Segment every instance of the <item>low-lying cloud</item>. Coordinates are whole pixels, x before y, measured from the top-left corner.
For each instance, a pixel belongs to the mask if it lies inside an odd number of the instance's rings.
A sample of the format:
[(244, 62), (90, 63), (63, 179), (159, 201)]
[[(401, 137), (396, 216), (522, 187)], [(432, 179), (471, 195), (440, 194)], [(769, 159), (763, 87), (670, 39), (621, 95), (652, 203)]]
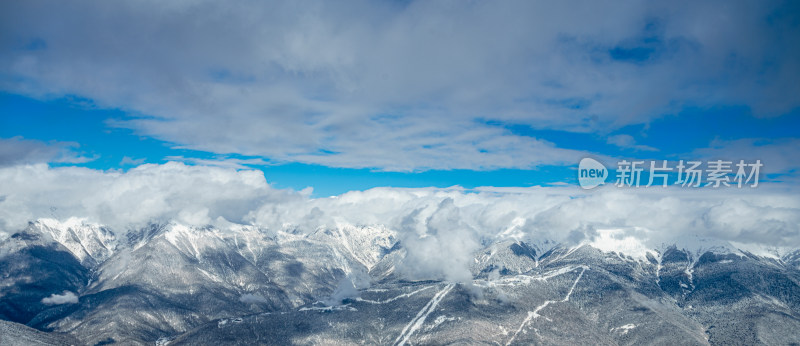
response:
[(173, 220), (195, 225), (211, 224), (220, 218), (230, 222), (244, 223), (249, 212), (265, 204), (278, 204), (304, 198), (298, 193), (273, 189), (267, 183), (261, 171), (227, 169), (202, 166), (192, 166), (171, 162), (163, 165), (146, 164), (124, 172), (111, 170), (103, 171), (77, 167), (50, 168), (45, 164), (16, 166), (0, 169), (0, 195), (5, 196), (0, 207), (0, 226), (10, 231), (22, 228), (28, 221), (43, 217), (63, 219), (73, 216), (86, 218), (88, 222), (103, 224), (118, 230), (125, 230), (131, 227), (138, 227), (146, 223)]
[(78, 298), (73, 292), (65, 291), (61, 294), (54, 294), (41, 300), (42, 303), (48, 305), (72, 304), (73, 304), (78, 302)]
[[(469, 265), (475, 251), (496, 240), (515, 239), (536, 243), (547, 240), (572, 244), (593, 240), (601, 229), (618, 228), (653, 249), (685, 237), (703, 237), (761, 246), (800, 247), (800, 196), (781, 185), (762, 184), (757, 188), (652, 188), (627, 189), (607, 186), (588, 192), (574, 186), (516, 188), (481, 188), (470, 190), (458, 188), (376, 188), (364, 191), (353, 191), (335, 197), (314, 199), (303, 193), (271, 188), (260, 171), (168, 163), (161, 165), (142, 165), (127, 172), (103, 171), (71, 167), (51, 168), (45, 165), (0, 167), (0, 226), (7, 232), (19, 231), (28, 221), (43, 217), (65, 218), (75, 216), (123, 231), (149, 222), (172, 220), (192, 225), (253, 224), (269, 232), (288, 230), (310, 233), (322, 227), (333, 228), (345, 225), (380, 225), (395, 231), (406, 253), (400, 272), (412, 278), (441, 278), (461, 282), (469, 278)], [(354, 281), (343, 286), (336, 299), (348, 296)]]

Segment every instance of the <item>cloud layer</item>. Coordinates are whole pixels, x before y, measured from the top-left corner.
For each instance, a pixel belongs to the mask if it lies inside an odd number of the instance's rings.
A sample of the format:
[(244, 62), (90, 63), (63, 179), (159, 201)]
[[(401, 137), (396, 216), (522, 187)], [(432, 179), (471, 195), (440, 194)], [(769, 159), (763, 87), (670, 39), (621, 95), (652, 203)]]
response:
[[(125, 109), (138, 117), (117, 120), (110, 123), (191, 149), (267, 157), (272, 160), (311, 163), (340, 167), (367, 167), (388, 170), (530, 168), (545, 164), (575, 163), (585, 153), (559, 148), (545, 140), (513, 134), (502, 125), (515, 124), (540, 129), (607, 133), (630, 124), (641, 124), (688, 106), (746, 105), (758, 116), (782, 115), (800, 106), (798, 19), (793, 2), (632, 2), (611, 6), (590, 1), (553, 3), (517, 1), (495, 3), (431, 2), (250, 2), (113, 2), (101, 3), (24, 1), (4, 3), (0, 12), (0, 89), (43, 98), (76, 95), (92, 99), (101, 107)], [(617, 138), (615, 145), (636, 145), (625, 138)]]
[[(153, 222), (175, 221), (194, 226), (212, 225), (225, 229), (242, 224), (254, 225), (269, 233), (281, 230), (308, 233), (319, 229), (352, 226), (375, 226), (394, 230), (407, 254), (397, 268), (399, 273), (413, 279), (439, 278), (459, 282), (471, 280), (470, 267), (475, 252), (495, 241), (513, 239), (538, 244), (548, 240), (570, 245), (597, 242), (601, 244), (634, 244), (643, 249), (658, 249), (665, 244), (684, 243), (687, 239), (708, 238), (746, 245), (751, 249), (800, 248), (800, 194), (767, 184), (751, 189), (702, 189), (660, 188), (622, 189), (609, 186), (587, 192), (576, 187), (486, 188), (467, 190), (456, 187), (445, 189), (427, 188), (417, 189), (381, 188), (349, 192), (335, 197), (312, 199), (308, 194), (270, 188), (262, 172), (207, 166), (192, 166), (173, 162), (161, 165), (142, 165), (126, 172), (102, 171), (72, 167), (50, 168), (44, 164), (0, 168), (0, 239), (24, 227), (30, 221), (44, 217), (64, 220), (70, 217), (84, 218), (84, 222), (105, 224), (118, 233)], [(352, 275), (341, 282), (333, 301), (351, 295), (367, 279)], [(52, 305), (72, 301), (70, 295), (55, 295), (47, 299)], [(242, 296), (242, 303), (260, 303), (259, 296)]]
[(50, 168), (45, 164), (16, 166), (0, 169), (0, 226), (9, 231), (21, 229), (27, 222), (42, 217), (65, 219), (72, 216), (86, 218), (90, 222), (108, 225), (119, 230), (126, 230), (130, 227), (139, 227), (149, 222), (158, 222), (172, 219), (194, 225), (210, 224), (219, 217), (229, 221), (243, 223), (247, 213), (272, 200), (276, 202), (286, 202), (303, 197), (299, 194), (270, 188), (261, 171), (246, 171), (198, 166), (188, 166), (178, 163), (168, 163), (163, 165), (143, 165), (125, 172), (96, 170), (74, 167)]
[(337, 227), (343, 225), (381, 225), (397, 231), (411, 253), (409, 261), (462, 264), (470, 252), (488, 241), (507, 238), (536, 241), (546, 239), (572, 243), (592, 239), (597, 229), (645, 229), (635, 235), (652, 247), (687, 235), (771, 246), (800, 246), (800, 199), (796, 191), (784, 190), (769, 184), (749, 189), (725, 189), (651, 188), (627, 189), (607, 186), (588, 193), (573, 186), (465, 190), (460, 188), (438, 189), (433, 188), (415, 189), (385, 188), (349, 192), (335, 197), (312, 199), (307, 194), (270, 188), (261, 171), (252, 171), (169, 163), (162, 165), (142, 165), (127, 172), (103, 171), (71, 167), (49, 168), (45, 164), (0, 168), (0, 229), (11, 232), (21, 229), (29, 221), (44, 217), (63, 219), (75, 216), (122, 231), (151, 222), (173, 220), (187, 224), (227, 226), (231, 223), (252, 224), (268, 230), (289, 230), (311, 232), (321, 227)]

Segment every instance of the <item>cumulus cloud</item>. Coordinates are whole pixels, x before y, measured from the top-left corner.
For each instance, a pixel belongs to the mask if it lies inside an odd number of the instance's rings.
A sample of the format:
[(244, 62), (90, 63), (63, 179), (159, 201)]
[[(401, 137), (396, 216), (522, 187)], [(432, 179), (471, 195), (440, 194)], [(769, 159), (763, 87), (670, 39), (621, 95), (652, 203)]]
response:
[(3, 4), (0, 14), (0, 64), (1, 90), (44, 98), (75, 94), (94, 100), (98, 106), (123, 109), (147, 117), (118, 119), (110, 123), (190, 149), (268, 157), (273, 160), (390, 170), (528, 168), (544, 164), (572, 163), (585, 154), (559, 148), (544, 140), (515, 134), (504, 126), (519, 125), (539, 129), (607, 133), (627, 125), (645, 123), (686, 106), (746, 105), (758, 116), (780, 116), (800, 106), (800, 84), (796, 83), (800, 67), (797, 15), (790, 2), (633, 2), (615, 5), (595, 2), (532, 2), (528, 1), (480, 2), (306, 2), (302, 7), (293, 2), (111, 2), (103, 3), (23, 1)]
[(240, 171), (215, 167), (191, 166), (173, 162), (161, 165), (148, 164), (133, 168), (126, 172), (112, 171), (102, 171), (76, 167), (51, 168), (44, 164), (8, 167), (0, 169), (0, 195), (6, 196), (0, 208), (0, 219), (6, 230), (13, 231), (22, 228), (28, 221), (43, 217), (65, 218), (75, 216), (86, 218), (88, 222), (105, 224), (119, 230), (124, 230), (150, 222), (173, 220), (199, 225), (217, 222), (222, 220), (242, 223), (249, 212), (272, 200), (276, 203), (303, 197), (297, 193), (272, 189), (266, 181), (261, 171)]
[[(473, 190), (458, 188), (376, 188), (365, 191), (352, 191), (335, 197), (314, 199), (303, 193), (272, 189), (260, 171), (226, 169), (217, 167), (191, 166), (172, 162), (161, 165), (145, 164), (127, 172), (103, 171), (72, 167), (51, 168), (44, 165), (15, 166), (0, 169), (0, 207), (0, 219), (8, 225), (24, 225), (27, 221), (42, 217), (85, 217), (88, 221), (121, 227), (155, 220), (172, 219), (191, 224), (213, 223), (221, 218), (230, 222), (254, 224), (269, 229), (292, 229), (309, 232), (321, 227), (334, 227), (340, 224), (367, 225), (384, 225), (400, 232), (407, 242), (438, 250), (420, 252), (446, 252), (448, 246), (469, 249), (489, 238), (504, 237), (544, 238), (562, 241), (569, 239), (571, 232), (606, 227), (645, 227), (666, 235), (697, 234), (733, 240), (759, 241), (772, 244), (797, 243), (800, 201), (791, 189), (768, 184), (753, 188), (648, 188), (630, 189), (607, 186), (588, 192), (569, 186), (518, 188), (480, 188)], [(446, 261), (460, 261), (457, 256)]]
[(456, 207), (453, 198), (446, 198), (439, 202), (432, 214), (423, 220), (418, 220), (420, 214), (418, 209), (406, 216), (401, 228), (403, 244), (407, 250), (407, 255), (401, 268), (406, 275), (414, 279), (420, 279), (442, 277), (451, 281), (466, 282), (470, 280), (472, 276), (468, 269), (474, 252), (480, 249), (480, 232), (471, 226), (460, 208)]
[(78, 302), (78, 298), (73, 292), (65, 291), (61, 294), (54, 294), (41, 300), (42, 303), (48, 305), (72, 304), (73, 304)]

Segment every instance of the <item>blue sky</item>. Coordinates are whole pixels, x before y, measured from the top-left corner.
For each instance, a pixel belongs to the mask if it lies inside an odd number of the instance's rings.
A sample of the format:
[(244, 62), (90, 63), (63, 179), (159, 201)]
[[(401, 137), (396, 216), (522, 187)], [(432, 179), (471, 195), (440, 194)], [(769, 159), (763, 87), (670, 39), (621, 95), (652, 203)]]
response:
[(577, 183), (575, 168), (581, 157), (594, 156), (610, 166), (620, 159), (662, 160), (763, 159), (765, 179), (777, 184), (796, 184), (800, 162), (800, 14), (795, 2), (656, 4), (643, 2), (620, 7), (589, 3), (576, 4), (516, 3), (451, 4), (415, 1), (399, 3), (311, 3), (303, 9), (281, 3), (189, 4), (150, 8), (141, 4), (63, 4), (41, 7), (36, 2), (2, 4), (0, 26), (0, 166), (45, 162), (53, 166), (79, 166), (102, 170), (129, 169), (140, 164), (180, 161), (190, 164), (262, 170), (270, 183), (279, 188), (313, 188), (316, 197), (375, 187), (524, 186)]

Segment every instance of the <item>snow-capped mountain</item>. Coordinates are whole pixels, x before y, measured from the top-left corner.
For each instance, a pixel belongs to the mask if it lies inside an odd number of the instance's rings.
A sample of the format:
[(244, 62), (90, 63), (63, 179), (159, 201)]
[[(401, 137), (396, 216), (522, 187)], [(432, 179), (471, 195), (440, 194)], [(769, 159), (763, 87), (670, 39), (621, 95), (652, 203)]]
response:
[(276, 232), (251, 226), (199, 227), (177, 223), (153, 224), (121, 233), (74, 218), (65, 220), (41, 219), (0, 242), (0, 313), (5, 343), (72, 343), (195, 344), (199, 343), (398, 344), (490, 343), (495, 344), (562, 344), (577, 340), (599, 344), (666, 343), (695, 344), (786, 344), (800, 341), (796, 331), (800, 324), (800, 251), (746, 248), (711, 239), (685, 238), (652, 249), (620, 230), (597, 230), (594, 238), (574, 244), (561, 244), (544, 239), (526, 240), (516, 236), (485, 240), (469, 265), (472, 280), (452, 282), (433, 277), (424, 280), (408, 278), (407, 248), (397, 232), (386, 227), (343, 224), (308, 232), (287, 229)]

